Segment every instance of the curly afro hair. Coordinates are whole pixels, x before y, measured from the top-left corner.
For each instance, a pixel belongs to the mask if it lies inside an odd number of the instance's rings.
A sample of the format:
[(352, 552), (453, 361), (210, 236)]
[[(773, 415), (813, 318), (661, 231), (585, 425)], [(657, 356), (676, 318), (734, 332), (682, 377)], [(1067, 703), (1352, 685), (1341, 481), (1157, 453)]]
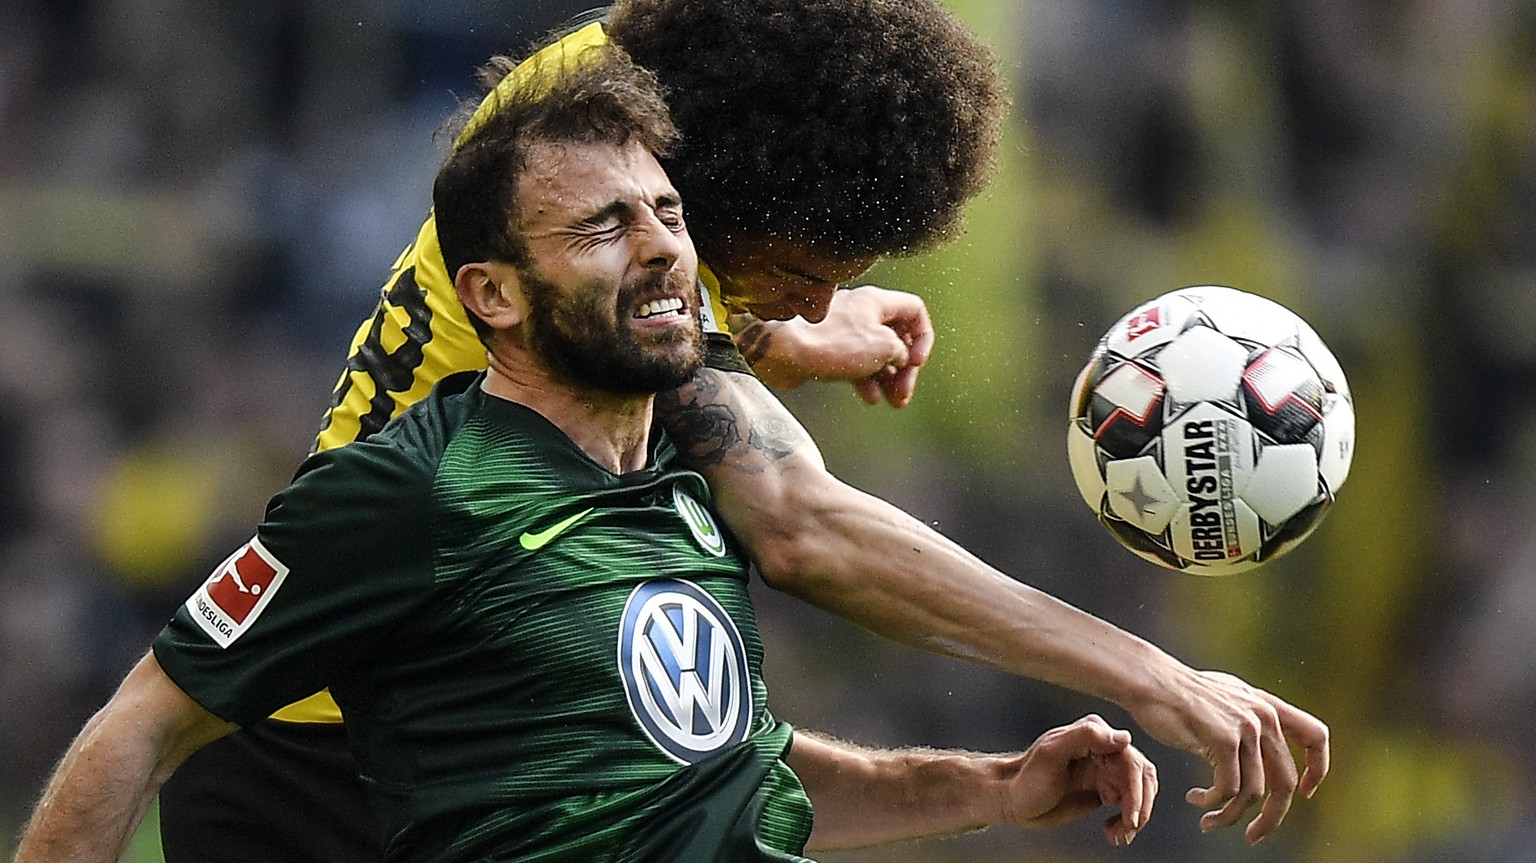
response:
[(609, 36), (659, 78), (683, 139), (664, 165), (687, 205), (691, 232), (704, 257), (736, 238), (776, 238), (805, 244), (829, 256), (901, 255), (934, 246), (958, 234), (963, 207), (989, 180), (1007, 105), (995, 55), (935, 0), (618, 0), (609, 18)]

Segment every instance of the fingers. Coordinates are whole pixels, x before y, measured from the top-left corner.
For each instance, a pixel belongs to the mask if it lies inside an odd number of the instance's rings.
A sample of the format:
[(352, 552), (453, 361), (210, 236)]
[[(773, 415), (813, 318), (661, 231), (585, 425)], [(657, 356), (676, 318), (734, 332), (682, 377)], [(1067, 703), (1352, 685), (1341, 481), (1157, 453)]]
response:
[(929, 359), (935, 337), (931, 319), (923, 301), (916, 295), (869, 286), (837, 291), (832, 297), (828, 315), (818, 323), (794, 322), (775, 328), (776, 344), (789, 344), (775, 365), (764, 370), (762, 361), (753, 361), (760, 375), (776, 375), (784, 389), (809, 379), (850, 381), (861, 399), (872, 405), (885, 401), (898, 408), (909, 404), (914, 394), (920, 367)]
[(1250, 844), (1258, 843), (1283, 821), (1293, 801), (1298, 781), (1297, 769), (1282, 734), (1266, 735), (1261, 742), (1268, 796), (1259, 815), (1250, 822), (1245, 831), (1245, 837)]
[(1330, 757), (1329, 746), (1325, 731), (1325, 735), (1320, 745), (1316, 747), (1309, 747), (1305, 749), (1306, 766), (1299, 784), (1299, 789), (1303, 796), (1309, 799), (1313, 797), (1321, 783), (1328, 773)]
[(871, 405), (878, 405), (883, 400), (888, 402), (894, 407), (903, 407), (910, 402), (916, 385), (917, 367), (899, 368), (892, 364), (888, 364), (867, 377), (853, 379), (851, 382), (856, 392), (863, 401)]
[(1043, 754), (1047, 753), (1064, 760), (1083, 758), (1093, 755), (1109, 755), (1124, 751), (1130, 744), (1132, 735), (1127, 731), (1113, 727), (1096, 714), (1088, 714), (1072, 723), (1047, 732), (1038, 739), (1035, 745)]
[(1117, 845), (1129, 845), (1138, 833), (1150, 820), (1158, 789), (1157, 771), (1154, 764), (1128, 742), (1120, 751), (1099, 757), (1111, 763), (1109, 777), (1113, 784), (1101, 790), (1100, 797), (1103, 803), (1110, 804), (1118, 802), (1120, 812), (1106, 823), (1106, 830), (1111, 843)]
[(1159, 785), (1156, 767), (1150, 760), (1145, 760), (1145, 768), (1142, 772), (1142, 785), (1143, 789), (1139, 814), (1136, 822), (1138, 830), (1150, 821), (1159, 789)]
[(936, 339), (930, 315), (922, 300), (914, 295), (891, 291), (882, 291), (881, 298), (885, 301), (881, 321), (899, 338), (904, 346), (904, 359), (894, 365), (905, 367), (916, 367), (928, 362)]
[(1330, 763), (1329, 727), (1315, 717), (1275, 697), (1274, 705), (1278, 712), (1285, 739), (1303, 750), (1305, 767), (1298, 784), (1298, 790), (1304, 798), (1311, 798), (1327, 775)]
[(870, 405), (878, 405), (882, 399), (882, 389), (881, 382), (875, 375), (862, 379), (854, 380), (852, 384), (856, 392), (863, 401)]
[[(1254, 804), (1264, 801), (1260, 811), (1246, 827), (1245, 838), (1252, 844), (1262, 840), (1282, 824), (1298, 792), (1310, 797), (1327, 774), (1329, 759), (1328, 730), (1322, 722), (1271, 694), (1254, 689), (1231, 677), (1218, 675), (1245, 696), (1242, 711), (1230, 717), (1231, 723), (1212, 745), (1208, 738), (1205, 755), (1212, 765), (1213, 779), (1211, 787), (1190, 789), (1185, 798), (1191, 803), (1209, 810), (1201, 817), (1201, 830), (1209, 831), (1235, 825)], [(1305, 770), (1300, 776), (1291, 749), (1293, 744), (1305, 753)]]
[(884, 289), (873, 286), (864, 286), (845, 292), (853, 299), (870, 305), (873, 314), (888, 339), (888, 354), (885, 364), (874, 376), (886, 401), (898, 408), (909, 403), (914, 392), (920, 367), (928, 361), (936, 339), (930, 315), (921, 298), (909, 293)]
[(1203, 831), (1210, 831), (1231, 826), (1238, 821), (1246, 810), (1263, 797), (1265, 789), (1263, 760), (1261, 756), (1260, 739), (1262, 734), (1257, 721), (1243, 722), (1237, 729), (1236, 744), (1218, 753), (1213, 763), (1213, 785), (1205, 789), (1192, 789), (1185, 797), (1191, 803), (1209, 810), (1201, 817), (1200, 826)]
[(915, 391), (919, 373), (921, 369), (920, 365), (908, 365), (900, 368), (887, 367), (875, 376), (879, 390), (893, 407), (904, 407), (909, 404)]
[(1135, 746), (1127, 746), (1126, 757), (1134, 756), (1140, 764), (1140, 780), (1127, 787), (1123, 798), (1120, 803), (1120, 811), (1104, 819), (1104, 836), (1111, 845), (1119, 846), (1128, 845), (1137, 837), (1138, 832), (1152, 820), (1152, 806), (1157, 800), (1157, 766), (1147, 760)]
[(1127, 749), (1110, 757), (1122, 762), (1118, 767), (1116, 778), (1125, 780), (1122, 788), (1112, 789), (1113, 793), (1100, 795), (1106, 804), (1119, 801), (1121, 820), (1128, 832), (1125, 838), (1126, 845), (1143, 824), (1142, 815), (1144, 784), (1141, 778), (1141, 767), (1132, 756), (1134, 750)]
[(920, 366), (929, 360), (935, 340), (935, 334), (929, 312), (921, 300), (912, 295), (898, 295), (911, 300), (894, 309), (887, 308), (882, 322), (899, 336), (906, 345), (906, 365)]
[(1129, 845), (1150, 818), (1158, 787), (1155, 766), (1132, 745), (1130, 732), (1111, 727), (1099, 716), (1089, 715), (1068, 726), (1052, 730), (1038, 740), (1034, 748), (1043, 761), (1057, 760), (1078, 778), (1079, 788), (1063, 795), (1053, 810), (1042, 817), (1042, 823), (1066, 820), (1105, 805), (1118, 806), (1119, 811), (1104, 822), (1106, 839), (1115, 846)]
[(1257, 799), (1262, 787), (1240, 808), (1234, 808), (1241, 795), (1246, 777), (1251, 782), (1262, 774), (1261, 763), (1257, 756), (1257, 728), (1245, 724), (1234, 730), (1230, 740), (1223, 739), (1205, 754), (1212, 767), (1212, 784), (1204, 788), (1190, 788), (1184, 798), (1191, 804), (1208, 810), (1200, 821), (1201, 830), (1208, 831), (1229, 826), (1237, 821), (1245, 807)]
[(867, 377), (859, 378), (852, 381), (855, 390), (866, 403), (877, 406), (883, 399), (894, 407), (903, 407), (909, 404), (915, 391), (920, 366), (907, 364), (907, 346), (897, 340), (900, 345), (893, 353), (886, 354), (887, 360), (884, 366)]
[(809, 341), (814, 354), (809, 358), (813, 377), (825, 380), (838, 379), (856, 380), (873, 377), (883, 372), (910, 365), (910, 346), (897, 331), (875, 320), (862, 321), (841, 310), (839, 316), (813, 326), (818, 338)]
[(899, 348), (900, 358), (892, 362), (874, 376), (886, 401), (894, 407), (903, 407), (910, 403), (915, 391), (920, 370), (930, 357), (935, 337), (928, 311), (921, 301), (912, 295), (898, 294), (899, 297), (909, 297), (913, 302), (900, 307), (897, 314), (891, 314), (889, 308), (882, 322), (900, 344)]
[(1144, 826), (1149, 822), (1158, 789), (1156, 767), (1135, 747), (1127, 745), (1121, 751), (1108, 755), (1093, 756), (1103, 764), (1104, 773), (1097, 796), (1100, 805), (1118, 805), (1119, 811), (1104, 822), (1105, 834), (1110, 843), (1117, 846), (1129, 845)]

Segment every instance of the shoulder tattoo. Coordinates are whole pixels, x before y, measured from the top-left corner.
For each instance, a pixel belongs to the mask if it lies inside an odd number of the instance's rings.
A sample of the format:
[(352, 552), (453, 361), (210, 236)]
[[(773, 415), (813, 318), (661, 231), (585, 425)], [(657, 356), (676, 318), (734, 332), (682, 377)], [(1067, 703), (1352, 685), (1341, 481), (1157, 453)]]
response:
[(810, 444), (809, 436), (783, 405), (758, 381), (750, 376), (705, 368), (689, 383), (674, 391), (658, 396), (656, 404), (657, 415), (676, 445), (686, 464), (697, 469), (723, 465), (736, 469), (756, 473), (789, 456), (799, 447)]
[(729, 404), (720, 402), (721, 373), (705, 368), (689, 383), (676, 390), (658, 395), (655, 402), (657, 416), (687, 462), (696, 466), (720, 464), (732, 448), (741, 444), (740, 420)]

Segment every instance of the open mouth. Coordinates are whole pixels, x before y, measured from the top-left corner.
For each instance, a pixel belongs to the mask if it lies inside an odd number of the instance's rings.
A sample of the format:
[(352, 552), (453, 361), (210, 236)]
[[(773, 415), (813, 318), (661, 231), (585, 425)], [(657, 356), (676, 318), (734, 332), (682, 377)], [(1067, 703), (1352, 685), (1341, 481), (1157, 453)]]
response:
[(686, 312), (686, 303), (679, 297), (667, 297), (642, 303), (637, 310), (634, 317), (643, 320), (673, 316), (684, 316)]

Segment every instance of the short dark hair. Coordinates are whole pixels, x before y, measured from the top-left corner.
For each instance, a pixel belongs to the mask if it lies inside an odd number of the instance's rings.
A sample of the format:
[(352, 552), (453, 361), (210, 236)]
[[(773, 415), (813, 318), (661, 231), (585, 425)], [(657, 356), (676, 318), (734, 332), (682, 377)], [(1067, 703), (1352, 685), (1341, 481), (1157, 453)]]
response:
[(705, 261), (721, 243), (740, 238), (773, 237), (803, 243), (834, 257), (901, 255), (931, 247), (958, 234), (963, 205), (989, 181), (1007, 104), (995, 55), (935, 0), (618, 0), (609, 18), (609, 36), (660, 79), (683, 139), (663, 165), (690, 211), (690, 231)]
[(610, 143), (621, 147), (635, 140), (659, 157), (668, 153), (678, 135), (653, 74), (633, 63), (622, 49), (608, 43), (582, 49), (579, 55), (540, 64), (537, 75), (510, 75), (517, 62), (505, 57), (493, 58), (481, 74), (496, 108), (491, 112), (475, 112), (477, 102), (467, 103), (447, 128), (457, 141), (434, 181), (433, 204), (439, 241), (450, 280), (466, 264), (490, 259), (525, 265), (527, 249), (517, 230), (516, 196), (531, 146), (538, 143)]

